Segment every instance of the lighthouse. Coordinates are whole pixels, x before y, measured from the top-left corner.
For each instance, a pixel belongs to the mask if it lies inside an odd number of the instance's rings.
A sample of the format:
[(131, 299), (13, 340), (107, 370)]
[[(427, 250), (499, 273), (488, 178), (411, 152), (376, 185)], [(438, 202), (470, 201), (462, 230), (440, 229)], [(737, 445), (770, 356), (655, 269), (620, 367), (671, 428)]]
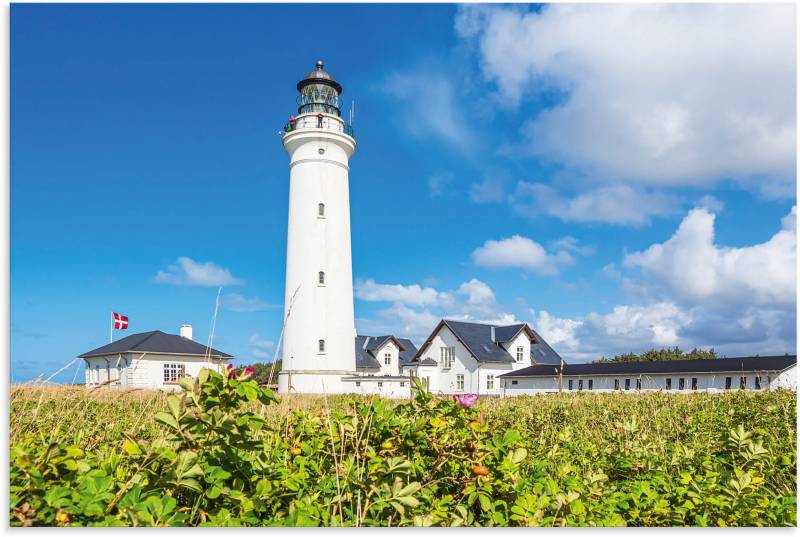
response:
[(342, 378), (356, 374), (355, 337), (351, 249), (349, 190), (349, 160), (356, 148), (351, 125), (341, 118), (340, 96), (343, 88), (324, 68), (323, 61), (317, 61), (316, 67), (296, 84), (299, 95), (297, 113), (285, 126), (282, 141), (289, 158), (289, 199), (282, 365), (278, 380), (279, 393), (340, 393), (348, 389)]

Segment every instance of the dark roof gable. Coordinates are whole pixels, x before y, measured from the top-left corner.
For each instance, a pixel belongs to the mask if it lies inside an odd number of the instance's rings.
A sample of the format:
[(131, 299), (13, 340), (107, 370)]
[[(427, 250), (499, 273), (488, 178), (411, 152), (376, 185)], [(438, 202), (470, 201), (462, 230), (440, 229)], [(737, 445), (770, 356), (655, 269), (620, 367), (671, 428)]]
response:
[[(97, 356), (113, 355), (126, 352), (144, 352), (163, 354), (176, 354), (200, 356), (205, 356), (209, 347), (178, 335), (168, 334), (159, 330), (134, 334), (80, 355), (80, 359)], [(210, 348), (210, 355), (214, 357), (233, 358), (229, 354)]]
[(431, 343), (435, 336), (443, 326), (447, 326), (456, 337), (479, 362), (514, 363), (516, 359), (498, 344), (513, 340), (522, 331), (526, 331), (531, 339), (531, 359), (537, 363), (561, 363), (561, 357), (545, 342), (543, 338), (525, 323), (503, 326), (461, 321), (442, 320), (416, 354), (414, 361), (418, 361), (420, 356)]

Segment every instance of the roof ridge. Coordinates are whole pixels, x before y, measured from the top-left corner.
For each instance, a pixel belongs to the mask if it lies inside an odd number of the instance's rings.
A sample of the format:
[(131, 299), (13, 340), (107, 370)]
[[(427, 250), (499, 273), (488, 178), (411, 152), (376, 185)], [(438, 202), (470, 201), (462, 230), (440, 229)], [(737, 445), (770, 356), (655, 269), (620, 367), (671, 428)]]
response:
[(128, 350), (134, 350), (143, 343), (148, 340), (152, 337), (158, 332), (164, 333), (159, 330), (153, 330), (155, 331), (150, 331), (148, 335), (133, 346)]

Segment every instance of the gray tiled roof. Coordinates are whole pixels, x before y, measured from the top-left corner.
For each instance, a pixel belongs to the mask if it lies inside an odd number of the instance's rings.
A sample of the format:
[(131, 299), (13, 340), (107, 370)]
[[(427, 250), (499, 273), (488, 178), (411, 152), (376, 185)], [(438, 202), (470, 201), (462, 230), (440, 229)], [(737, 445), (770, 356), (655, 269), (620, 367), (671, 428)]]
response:
[(355, 347), (356, 365), (357, 369), (380, 369), (380, 364), (376, 358), (370, 353), (368, 349), (371, 338), (370, 336), (361, 336), (357, 335), (355, 338)]
[[(782, 371), (796, 363), (796, 355), (786, 355), (784, 356), (750, 357), (663, 361), (572, 364), (564, 364), (563, 376), (615, 375), (637, 375), (678, 373), (710, 373), (774, 371)], [(558, 374), (558, 367), (553, 365), (534, 365), (529, 367), (501, 375), (503, 377), (550, 377)]]
[(533, 333), (537, 341), (538, 342), (531, 345), (531, 357), (534, 364), (559, 364), (562, 362), (562, 358), (534, 329), (529, 327)]
[(417, 348), (410, 339), (405, 339), (397, 338), (404, 350), (400, 351), (400, 364), (403, 365), (410, 363), (413, 359), (417, 352)]
[(491, 337), (492, 325), (458, 321), (444, 320), (445, 324), (467, 348), (477, 360), (483, 362), (512, 363), (516, 361), (512, 356), (493, 341)]
[(504, 326), (495, 326), (495, 342), (506, 343), (510, 341), (524, 328), (525, 324), (519, 324)]
[(369, 336), (357, 335), (355, 342), (356, 364), (358, 369), (367, 368), (365, 369), (381, 368), (380, 363), (375, 356), (374, 352), (381, 348), (389, 339), (395, 339), (399, 344), (401, 348), (399, 354), (400, 364), (405, 365), (411, 361), (416, 354), (417, 350), (416, 346), (408, 339), (401, 339), (390, 335), (378, 336)]
[[(536, 342), (531, 344), (531, 359), (533, 363), (544, 364), (560, 364), (561, 358), (546, 342), (542, 337), (525, 323), (502, 326), (462, 321), (442, 320), (440, 324), (448, 327), (476, 359), (481, 362), (510, 363), (515, 362), (515, 358), (497, 343), (509, 343), (521, 330), (529, 330)], [(430, 342), (437, 330), (436, 329), (423, 346), (423, 350)], [(494, 339), (491, 337), (494, 329)], [(431, 360), (433, 366), (437, 364)]]
[[(178, 335), (168, 334), (157, 330), (148, 332), (134, 334), (80, 355), (80, 359), (97, 356), (113, 355), (128, 352), (146, 352), (164, 354), (176, 354), (205, 356), (208, 347), (192, 340)], [(210, 354), (215, 357), (232, 358), (229, 354), (210, 348)]]

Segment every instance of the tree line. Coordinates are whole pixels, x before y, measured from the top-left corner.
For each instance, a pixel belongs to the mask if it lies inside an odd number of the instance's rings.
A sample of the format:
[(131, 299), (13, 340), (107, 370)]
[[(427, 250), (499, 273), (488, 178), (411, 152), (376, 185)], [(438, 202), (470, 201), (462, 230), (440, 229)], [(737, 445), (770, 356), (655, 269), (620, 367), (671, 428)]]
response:
[(643, 362), (648, 361), (690, 360), (695, 359), (715, 359), (719, 357), (717, 353), (713, 348), (708, 350), (699, 349), (695, 348), (688, 352), (682, 350), (677, 346), (673, 348), (652, 349), (639, 354), (633, 353), (629, 353), (619, 354), (612, 357), (603, 357), (593, 363)]

